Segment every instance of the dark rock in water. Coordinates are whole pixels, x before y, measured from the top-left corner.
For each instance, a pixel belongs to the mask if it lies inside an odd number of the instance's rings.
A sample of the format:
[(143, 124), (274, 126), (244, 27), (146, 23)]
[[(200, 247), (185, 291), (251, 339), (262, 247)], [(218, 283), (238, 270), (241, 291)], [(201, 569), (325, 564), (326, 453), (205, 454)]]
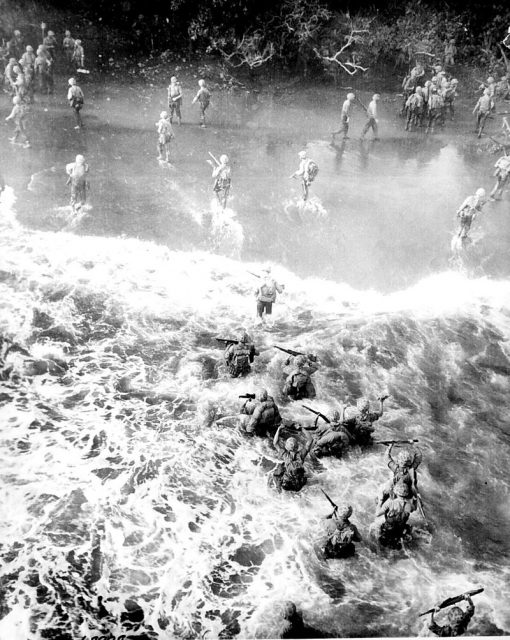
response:
[(57, 325), (46, 329), (39, 333), (39, 337), (46, 337), (59, 342), (66, 342), (72, 345), (76, 344), (77, 339), (74, 332), (61, 325)]
[(121, 622), (141, 623), (144, 619), (144, 611), (136, 601), (131, 599), (127, 599), (124, 604), (125, 610), (121, 614)]
[(264, 560), (265, 554), (261, 547), (247, 544), (244, 544), (236, 550), (230, 557), (231, 560), (236, 562), (243, 566), (249, 567), (255, 565), (260, 566)]
[(51, 375), (62, 375), (68, 370), (68, 363), (59, 358), (47, 358), (45, 359), (36, 359), (27, 361), (24, 366), (24, 370), (25, 374), (30, 376), (43, 375), (47, 373)]
[(474, 358), (473, 361), (478, 366), (490, 369), (499, 374), (510, 375), (510, 360), (498, 343), (491, 343), (485, 349), (484, 353)]
[(33, 317), (32, 322), (33, 326), (44, 330), (48, 329), (54, 324), (54, 320), (48, 313), (41, 311), (37, 309), (33, 309)]

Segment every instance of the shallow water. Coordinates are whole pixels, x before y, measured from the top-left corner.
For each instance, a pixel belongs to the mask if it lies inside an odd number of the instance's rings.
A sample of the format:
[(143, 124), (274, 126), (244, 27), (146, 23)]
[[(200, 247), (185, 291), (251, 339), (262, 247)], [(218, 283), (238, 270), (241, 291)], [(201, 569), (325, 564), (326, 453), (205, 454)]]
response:
[[(152, 124), (162, 104), (135, 111), (141, 88), (111, 89), (116, 106), (105, 117), (106, 91), (98, 87), (84, 135), (73, 146), (59, 126), (71, 119), (66, 112), (44, 134), (50, 146), (23, 156), (11, 149), (6, 181), (14, 188), (1, 196), (0, 330), (37, 353), (62, 352), (70, 369), (62, 379), (48, 375), (4, 384), (0, 399), (3, 514), (0, 524), (3, 599), (0, 637), (16, 640), (130, 635), (137, 638), (275, 637), (281, 628), (278, 603), (291, 598), (303, 612), (306, 622), (326, 636), (412, 636), (426, 634), (426, 621), (417, 614), (443, 598), (482, 584), (470, 634), (509, 633), (509, 468), (510, 290), (502, 248), (508, 231), (503, 204), (491, 205), (481, 223), (492, 258), (472, 274), (446, 269), (454, 209), (490, 172), (491, 158), (464, 155), (451, 140), (395, 137), (367, 147), (368, 159), (352, 139), (341, 154), (319, 138), (334, 119), (332, 104), (265, 107), (246, 117), (247, 128), (179, 128), (173, 170), (156, 165)], [(352, 451), (345, 460), (308, 461), (309, 484), (297, 495), (276, 495), (265, 482), (277, 456), (268, 441), (243, 439), (233, 428), (216, 426), (214, 420), (238, 411), (238, 395), (264, 385), (277, 401), (285, 418), (310, 420), (302, 408), (284, 403), (280, 391), (282, 358), (273, 343), (318, 353), (322, 366), (316, 375), (317, 409), (330, 414), (342, 400), (390, 392), (386, 413), (376, 426), (378, 437), (418, 438), (425, 457), (420, 469), (420, 486), (433, 535), (431, 544), (418, 542), (405, 552), (381, 552), (368, 541), (378, 489), (388, 476), (382, 448)], [(320, 487), (339, 503), (350, 502), (363, 539), (353, 560), (325, 562), (317, 553), (322, 518), (330, 511)], [(236, 188), (227, 215), (238, 226), (217, 250), (237, 254), (243, 261), (208, 252), (218, 210), (211, 199), (206, 150), (231, 153)], [(297, 184), (288, 180), (304, 142), (322, 169), (312, 191), (327, 214), (319, 222), (288, 220), (289, 199), (297, 197)], [(261, 353), (248, 379), (230, 380), (216, 363), (222, 360), (214, 336), (231, 336), (242, 325), (250, 330)], [(68, 220), (62, 167), (80, 149), (92, 165), (91, 210), (74, 225)], [(275, 327), (267, 332), (254, 325), (253, 276), (268, 260), (286, 289), (276, 306)], [(119, 394), (115, 383), (124, 376), (168, 395), (168, 401), (151, 403)], [(143, 612), (142, 622), (125, 611), (135, 603)]]

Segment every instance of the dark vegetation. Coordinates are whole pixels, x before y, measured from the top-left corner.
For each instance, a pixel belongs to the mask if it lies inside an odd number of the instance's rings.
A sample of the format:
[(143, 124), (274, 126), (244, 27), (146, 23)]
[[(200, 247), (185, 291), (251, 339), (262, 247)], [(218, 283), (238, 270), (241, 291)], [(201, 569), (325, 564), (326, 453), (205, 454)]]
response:
[(178, 57), (188, 59), (207, 56), (217, 60), (233, 75), (244, 69), (251, 75), (288, 73), (294, 76), (335, 78), (361, 73), (374, 74), (378, 69), (391, 67), (401, 70), (414, 65), (416, 59), (428, 63), (444, 60), (445, 43), (453, 41), (457, 49), (456, 62), (483, 67), (487, 72), (501, 74), (507, 71), (506, 48), (501, 45), (510, 24), (510, 5), (506, 2), (487, 3), (452, 0), (448, 3), (437, 0), (395, 0), (385, 3), (362, 1), (350, 4), (331, 0), (148, 0), (96, 0), (70, 5), (62, 0), (47, 3), (0, 0), (3, 38), (9, 37), (14, 27), (38, 31), (41, 19), (60, 32), (65, 28), (74, 29), (93, 50), (100, 66), (110, 66), (119, 59), (163, 56), (163, 60)]

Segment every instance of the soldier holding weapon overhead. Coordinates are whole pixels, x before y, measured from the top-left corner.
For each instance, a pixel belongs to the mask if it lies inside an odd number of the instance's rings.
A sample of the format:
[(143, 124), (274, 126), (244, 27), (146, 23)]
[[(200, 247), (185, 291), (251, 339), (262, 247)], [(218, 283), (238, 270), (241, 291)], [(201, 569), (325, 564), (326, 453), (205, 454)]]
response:
[(224, 210), (226, 207), (231, 185), (231, 170), (228, 156), (224, 154), (220, 156), (219, 160), (210, 152), (208, 152), (212, 159), (207, 161), (213, 168), (212, 176), (215, 180), (213, 187), (213, 190), (219, 202)]
[[(458, 596), (448, 598), (433, 608), (418, 615), (423, 616), (431, 613), (429, 628), (435, 635), (441, 637), (456, 637), (462, 635), (466, 632), (469, 622), (474, 614), (475, 608), (471, 596), (476, 595), (484, 591), (484, 588), (478, 588), (467, 592)], [(441, 626), (437, 624), (434, 617), (436, 613), (445, 608), (452, 607), (448, 613), (448, 624)], [(465, 599), (468, 605), (465, 611), (461, 608), (453, 605), (457, 604)]]

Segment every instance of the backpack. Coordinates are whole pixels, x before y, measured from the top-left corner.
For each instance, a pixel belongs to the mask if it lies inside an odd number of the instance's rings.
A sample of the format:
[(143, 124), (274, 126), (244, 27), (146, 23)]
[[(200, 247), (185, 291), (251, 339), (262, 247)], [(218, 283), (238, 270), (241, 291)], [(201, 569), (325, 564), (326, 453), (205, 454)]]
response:
[(250, 349), (247, 347), (238, 345), (234, 350), (230, 365), (231, 372), (235, 375), (246, 372), (250, 371)]
[(310, 159), (307, 164), (307, 165), (304, 177), (308, 183), (312, 183), (316, 177), (319, 171), (319, 167), (315, 161)]

